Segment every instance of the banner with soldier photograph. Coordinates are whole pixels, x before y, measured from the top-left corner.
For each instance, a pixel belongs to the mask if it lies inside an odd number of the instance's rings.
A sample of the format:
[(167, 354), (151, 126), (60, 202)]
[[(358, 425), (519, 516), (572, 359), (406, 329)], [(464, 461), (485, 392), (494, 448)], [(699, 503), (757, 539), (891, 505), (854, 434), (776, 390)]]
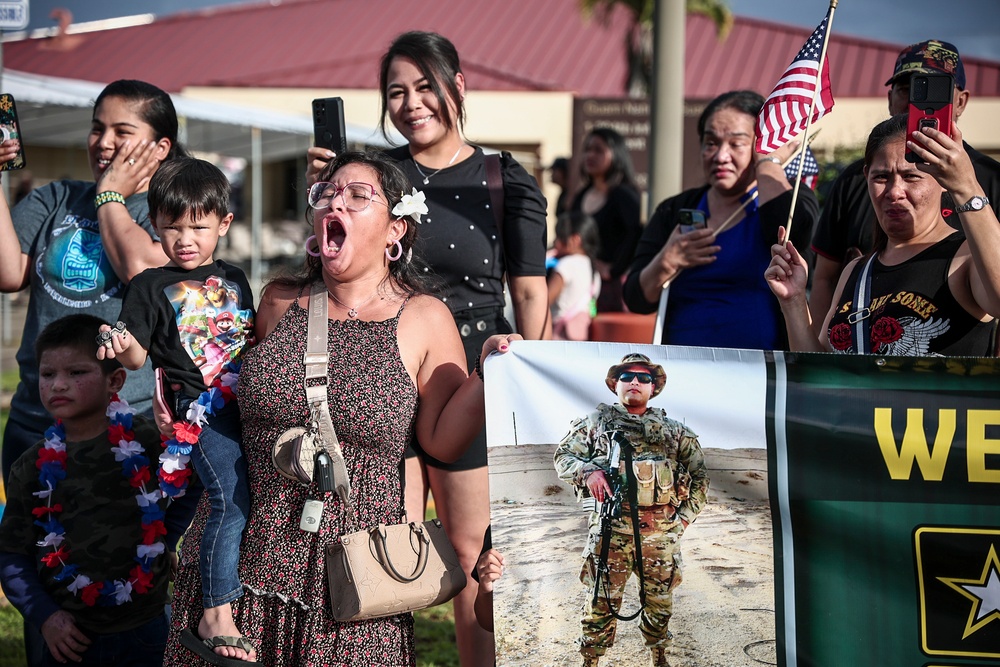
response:
[[(637, 443), (635, 467), (641, 479), (654, 480), (668, 498), (636, 498), (641, 509), (643, 555), (665, 554), (645, 567), (647, 611), (661, 610), (672, 596), (670, 663), (675, 666), (728, 667), (774, 662), (773, 575), (770, 520), (766, 499), (766, 418), (768, 375), (763, 352), (625, 344), (621, 343), (515, 342), (508, 353), (487, 360), (485, 366), (493, 546), (503, 555), (505, 568), (494, 589), (494, 615), (498, 666), (583, 665), (580, 643), (587, 603), (593, 604), (594, 578), (582, 574), (600, 551), (592, 542), (595, 499), (565, 478), (576, 477), (565, 462), (561, 479), (554, 458), (562, 445), (572, 450), (600, 418), (622, 400), (614, 388), (617, 378), (645, 384), (649, 406), (662, 423), (639, 420), (628, 437)], [(661, 624), (618, 620), (613, 641), (601, 665), (650, 665), (652, 656), (646, 640), (665, 639)], [(676, 496), (699, 496), (699, 464), (689, 452), (694, 437), (700, 444), (710, 479), (709, 500), (688, 528), (694, 505)], [(611, 609), (626, 617), (640, 609), (639, 577), (631, 576), (621, 597), (615, 596)], [(677, 444), (679, 465), (668, 470), (651, 464), (646, 444)], [(633, 538), (629, 531), (615, 529), (607, 558), (611, 570), (619, 569)], [(644, 355), (648, 362), (622, 363), (633, 355)], [(661, 508), (660, 516), (647, 522), (652, 508)], [(661, 510), (674, 502), (678, 512)], [(670, 485), (668, 475), (674, 474), (679, 484)]]
[[(594, 592), (585, 571), (599, 505), (570, 475), (557, 473), (554, 457), (583, 419), (623, 400), (621, 379), (652, 383), (648, 406), (658, 408), (674, 431), (697, 438), (710, 480), (707, 504), (688, 528), (679, 520), (691, 511), (683, 502), (663, 527), (678, 544), (683, 583), (675, 587), (667, 655), (673, 666), (913, 664), (925, 667), (996, 664), (1000, 651), (1000, 511), (995, 500), (1000, 471), (1000, 360), (874, 358), (605, 343), (517, 342), (507, 354), (486, 361), (486, 379), (493, 545), (504, 556), (504, 573), (495, 583), (494, 602), (498, 665), (581, 664), (581, 640), (588, 641), (584, 614)], [(650, 664), (650, 644), (663, 641), (639, 619), (619, 622), (600, 664)], [(610, 606), (625, 616), (640, 609), (640, 592), (634, 568), (622, 596)], [(649, 373), (621, 362), (632, 354), (646, 355)], [(646, 591), (646, 610), (657, 605), (655, 587)], [(659, 389), (656, 367), (665, 372)]]

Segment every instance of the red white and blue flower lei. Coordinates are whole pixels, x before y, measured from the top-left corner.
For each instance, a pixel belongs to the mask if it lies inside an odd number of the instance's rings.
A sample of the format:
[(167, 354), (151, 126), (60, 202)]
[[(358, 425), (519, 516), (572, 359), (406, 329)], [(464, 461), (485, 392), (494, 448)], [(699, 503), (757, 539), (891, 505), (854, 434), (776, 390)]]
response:
[(36, 545), (51, 548), (41, 559), (45, 566), (53, 569), (63, 567), (53, 578), (57, 581), (68, 581), (67, 589), (81, 598), (86, 605), (116, 606), (131, 601), (132, 593), (145, 594), (153, 588), (152, 564), (166, 550), (162, 538), (166, 533), (163, 510), (157, 503), (164, 495), (156, 488), (147, 492), (145, 485), (151, 481), (150, 462), (132, 429), (133, 409), (115, 393), (106, 411), (110, 421), (108, 436), (116, 461), (121, 462), (123, 475), (136, 490), (136, 501), (141, 511), (141, 541), (136, 550), (135, 564), (126, 578), (94, 582), (86, 575), (78, 572), (78, 565), (69, 562), (70, 550), (64, 545), (65, 529), (57, 518), (63, 509), (61, 503), (53, 503), (53, 494), (59, 482), (66, 478), (66, 461), (65, 428), (60, 420), (45, 431), (45, 441), (35, 464), (39, 471), (38, 478), (43, 490), (32, 493), (46, 502), (31, 511), (38, 519), (34, 523), (45, 531), (45, 536)]
[(162, 436), (164, 451), (159, 457), (160, 465), (158, 474), (160, 490), (168, 497), (176, 498), (185, 494), (192, 471), (189, 466), (192, 447), (198, 443), (201, 432), (210, 415), (214, 415), (236, 396), (236, 387), (242, 361), (231, 361), (224, 366), (209, 388), (200, 394), (198, 398), (190, 403), (184, 420), (174, 422), (172, 436)]

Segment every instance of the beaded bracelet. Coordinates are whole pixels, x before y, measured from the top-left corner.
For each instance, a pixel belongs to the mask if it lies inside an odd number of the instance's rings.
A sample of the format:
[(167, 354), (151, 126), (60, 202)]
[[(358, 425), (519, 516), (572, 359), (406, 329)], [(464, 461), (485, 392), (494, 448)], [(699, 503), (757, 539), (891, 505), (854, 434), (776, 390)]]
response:
[(123, 195), (117, 192), (111, 191), (107, 191), (97, 195), (94, 200), (95, 208), (99, 208), (103, 205), (108, 203), (115, 202), (125, 205), (126, 201)]
[(475, 372), (479, 377), (481, 381), (484, 381), (484, 375), (481, 363), (481, 358), (477, 357), (476, 363), (474, 369)]

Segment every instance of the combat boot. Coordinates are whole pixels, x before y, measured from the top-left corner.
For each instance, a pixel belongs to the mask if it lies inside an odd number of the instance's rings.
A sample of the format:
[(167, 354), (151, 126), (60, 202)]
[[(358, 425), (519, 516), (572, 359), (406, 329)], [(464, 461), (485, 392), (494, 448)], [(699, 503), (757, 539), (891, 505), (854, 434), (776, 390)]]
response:
[(670, 663), (668, 661), (668, 647), (660, 645), (657, 645), (650, 647), (651, 653), (651, 663), (652, 667), (670, 667)]
[(599, 656), (595, 655), (583, 655), (583, 667), (598, 667), (599, 660)]

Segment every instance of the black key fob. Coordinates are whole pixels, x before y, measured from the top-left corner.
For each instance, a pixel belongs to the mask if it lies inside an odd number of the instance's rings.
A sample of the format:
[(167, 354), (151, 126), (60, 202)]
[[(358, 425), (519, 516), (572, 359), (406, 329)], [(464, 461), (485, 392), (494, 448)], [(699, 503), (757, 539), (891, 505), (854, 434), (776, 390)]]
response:
[(331, 458), (326, 452), (321, 450), (316, 454), (314, 470), (318, 489), (321, 493), (332, 493), (335, 489)]

